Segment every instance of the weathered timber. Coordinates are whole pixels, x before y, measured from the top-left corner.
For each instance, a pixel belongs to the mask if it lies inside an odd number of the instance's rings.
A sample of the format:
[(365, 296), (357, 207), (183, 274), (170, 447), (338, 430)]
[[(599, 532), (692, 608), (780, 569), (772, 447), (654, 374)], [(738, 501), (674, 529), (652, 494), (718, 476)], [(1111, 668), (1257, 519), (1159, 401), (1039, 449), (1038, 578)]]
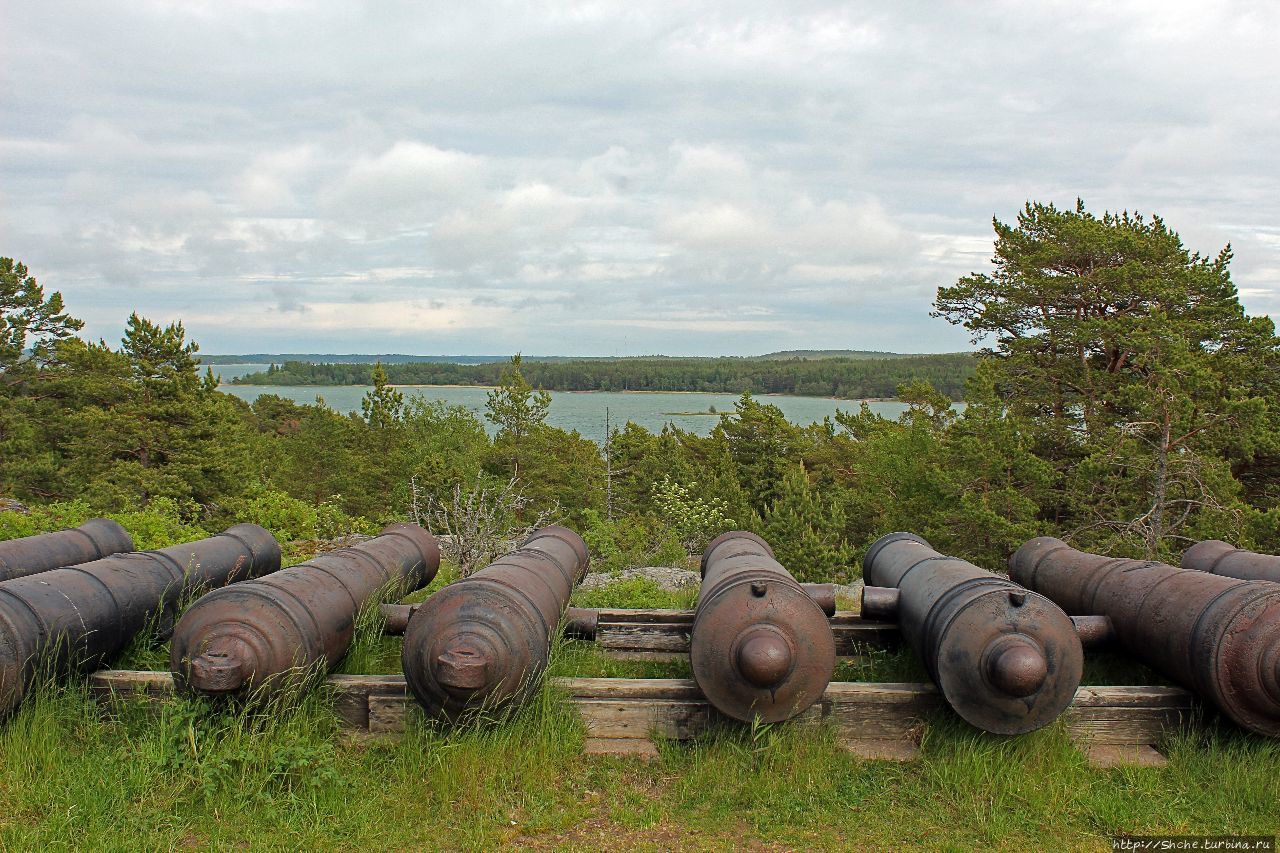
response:
[[(738, 725), (714, 710), (691, 679), (629, 679), (561, 678), (553, 682), (582, 717), (587, 729), (586, 752), (654, 757), (653, 737), (690, 740), (720, 725)], [(1185, 726), (1192, 713), (1191, 693), (1178, 687), (1080, 687), (1063, 718), (1069, 734), (1095, 763), (1105, 766), (1112, 763), (1160, 763), (1161, 757), (1150, 748), (1169, 733)], [(926, 719), (946, 706), (936, 688), (929, 684), (832, 682), (819, 700), (791, 723), (811, 726), (825, 721), (834, 727), (837, 743), (845, 750), (865, 758), (904, 760), (913, 758)], [(409, 696), (404, 678), (398, 675), (331, 675), (325, 682), (341, 718), (350, 728), (376, 734), (403, 733), (408, 719), (422, 716), (422, 712)], [(113, 697), (136, 696), (154, 701), (175, 692), (171, 673), (103, 670), (89, 677), (90, 690), (103, 702)]]
[[(594, 641), (607, 656), (617, 659), (661, 661), (688, 658), (690, 635), (695, 611), (678, 609), (591, 609), (569, 607), (562, 622), (565, 635), (570, 638)], [(856, 611), (836, 611), (829, 616), (838, 658), (857, 657), (868, 648), (891, 648), (897, 646), (901, 638), (897, 623), (864, 619)], [(419, 604), (382, 604), (381, 609), (385, 619), (384, 634), (401, 635)]]
[[(688, 657), (694, 610), (600, 609), (585, 612), (593, 614), (595, 622), (594, 641), (607, 656), (620, 659), (675, 660)], [(864, 620), (854, 611), (838, 611), (828, 619), (833, 632), (837, 657), (853, 657), (865, 652), (868, 647), (883, 648), (896, 646), (901, 638), (896, 623)]]

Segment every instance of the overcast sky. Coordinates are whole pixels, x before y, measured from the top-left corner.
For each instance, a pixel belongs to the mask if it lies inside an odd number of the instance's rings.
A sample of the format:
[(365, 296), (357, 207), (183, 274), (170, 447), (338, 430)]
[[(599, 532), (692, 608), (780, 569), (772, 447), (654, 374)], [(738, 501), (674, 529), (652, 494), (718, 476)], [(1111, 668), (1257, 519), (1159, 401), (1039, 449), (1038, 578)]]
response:
[(161, 321), (181, 319), (205, 352), (400, 352), (426, 354), (752, 354), (795, 347), (946, 351), (968, 348), (966, 333), (928, 315), (936, 288), (990, 264), (992, 215), (1010, 221), (1028, 199), (1160, 213), (1194, 250), (1235, 246), (1234, 278), (1251, 313), (1280, 311), (1280, 2), (728, 3), (449, 4), (198, 0), (116, 3), (4, 0), (0, 15), (0, 253), (24, 260), (47, 287), (60, 290), (90, 336), (118, 340), (130, 310)]

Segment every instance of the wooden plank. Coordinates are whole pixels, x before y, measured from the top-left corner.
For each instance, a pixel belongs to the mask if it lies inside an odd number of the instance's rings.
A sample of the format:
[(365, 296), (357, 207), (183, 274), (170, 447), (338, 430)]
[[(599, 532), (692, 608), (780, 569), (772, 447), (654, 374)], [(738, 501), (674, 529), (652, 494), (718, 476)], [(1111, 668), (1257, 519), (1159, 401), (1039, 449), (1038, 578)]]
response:
[(695, 611), (690, 609), (598, 609), (598, 624), (655, 623), (692, 625)]
[(689, 679), (567, 678), (552, 679), (553, 685), (573, 698), (636, 699), (647, 701), (669, 700), (686, 701), (706, 701), (694, 680)]
[(635, 738), (648, 739), (654, 734), (673, 739), (690, 739), (706, 730), (713, 720), (713, 708), (704, 700), (694, 701), (663, 700), (659, 701), (615, 700), (573, 697), (571, 699), (586, 727), (588, 736), (610, 738)]
[(327, 677), (325, 683), (336, 691), (345, 693), (384, 694), (404, 695), (407, 689), (404, 677), (400, 674), (368, 675), (355, 675), (335, 674)]
[(650, 651), (633, 652), (622, 650), (605, 649), (601, 651), (609, 660), (657, 663), (676, 662), (689, 660), (688, 652), (672, 652)]
[(373, 694), (367, 697), (367, 707), (368, 729), (371, 734), (402, 734), (406, 725), (406, 720), (412, 709), (418, 706), (404, 695)]
[(355, 728), (372, 730), (373, 724), (370, 718), (370, 696), (387, 696), (404, 698), (407, 694), (407, 685), (402, 675), (354, 675), (336, 674), (328, 677), (325, 682), (326, 687), (332, 691), (335, 711), (348, 725)]
[(156, 671), (100, 670), (89, 675), (88, 682), (91, 691), (98, 699), (109, 698), (111, 694), (124, 695), (143, 695), (155, 698), (171, 695), (174, 691), (174, 685), (171, 673)]
[(936, 687), (931, 684), (919, 683), (831, 682), (823, 696), (823, 701), (829, 703), (886, 704), (916, 704), (927, 702), (935, 705), (941, 702), (941, 696)]
[(690, 648), (689, 634), (663, 631), (650, 631), (618, 630), (610, 625), (597, 631), (595, 643), (606, 652), (614, 651), (627, 654), (641, 654), (654, 652), (687, 656)]
[(656, 761), (659, 757), (659, 752), (654, 742), (646, 738), (602, 738), (589, 736), (584, 740), (583, 753), (589, 755), (598, 755), (614, 757), (635, 758), (648, 762)]
[(922, 717), (914, 717), (892, 716), (867, 710), (863, 713), (838, 715), (831, 718), (836, 728), (837, 737), (847, 739), (908, 739), (917, 740), (923, 731)]
[(1111, 707), (1172, 707), (1189, 710), (1192, 705), (1192, 693), (1181, 688), (1158, 686), (1091, 686), (1078, 688), (1072, 702), (1072, 707), (1100, 706)]
[(912, 684), (885, 684), (835, 683), (829, 686), (824, 698), (828, 716), (834, 724), (840, 737), (870, 739), (918, 739), (926, 715), (944, 707), (943, 698), (932, 685)]
[(1170, 761), (1160, 752), (1148, 744), (1095, 744), (1084, 748), (1086, 759), (1090, 766), (1101, 769), (1126, 766), (1155, 767), (1167, 767)]
[[(669, 655), (688, 654), (690, 636), (695, 610), (598, 610), (595, 641), (607, 655), (620, 659), (643, 659), (645, 655), (652, 655), (652, 659), (668, 659)], [(839, 611), (830, 618), (838, 657), (851, 657), (863, 653), (867, 647), (881, 648), (894, 646), (901, 640), (897, 624), (863, 620), (857, 612)]]
[(1131, 708), (1101, 709), (1103, 713), (1094, 714), (1082, 713), (1083, 709), (1069, 709), (1064, 717), (1068, 731), (1073, 739), (1084, 744), (1155, 744), (1166, 734), (1175, 731), (1184, 725), (1187, 716), (1175, 709), (1139, 709)]
[(901, 738), (878, 739), (862, 738), (842, 738), (837, 738), (837, 745), (844, 751), (865, 760), (877, 760), (901, 762), (909, 762), (918, 760), (920, 753), (918, 742), (914, 740)]
[[(552, 682), (579, 709), (591, 737), (611, 739), (647, 739), (654, 733), (673, 738), (690, 738), (725, 719), (711, 708), (692, 679), (628, 679), (558, 678)], [(1192, 706), (1190, 694), (1178, 688), (1158, 687), (1082, 687), (1064, 717), (1070, 735), (1087, 750), (1097, 747), (1152, 744), (1188, 723)], [(829, 685), (821, 700), (793, 722), (806, 725), (830, 719), (840, 740), (888, 741), (911, 740), (918, 735), (922, 718), (945, 705), (936, 688), (930, 684), (837, 682)], [(339, 714), (348, 726), (380, 733), (402, 732), (412, 704), (402, 675), (334, 675), (325, 680)], [(170, 673), (103, 670), (89, 675), (89, 687), (100, 700), (129, 694), (158, 699), (174, 692)]]

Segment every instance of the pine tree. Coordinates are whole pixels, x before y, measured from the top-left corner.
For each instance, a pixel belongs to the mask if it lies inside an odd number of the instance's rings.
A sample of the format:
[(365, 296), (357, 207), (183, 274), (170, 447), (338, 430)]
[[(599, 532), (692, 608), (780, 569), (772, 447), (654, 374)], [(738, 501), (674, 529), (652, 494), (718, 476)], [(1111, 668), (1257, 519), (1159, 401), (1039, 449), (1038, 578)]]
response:
[(825, 500), (811, 485), (803, 465), (796, 464), (789, 467), (782, 477), (776, 497), (764, 514), (760, 528), (761, 534), (771, 545), (779, 562), (800, 581), (829, 582), (849, 578), (853, 555), (844, 538), (845, 517), (841, 509), (834, 501)]
[(526, 435), (545, 423), (549, 410), (551, 399), (547, 392), (540, 390), (535, 391), (525, 379), (521, 370), (522, 356), (518, 353), (512, 357), (509, 368), (504, 372), (501, 383), (488, 394), (486, 400), (486, 418), (498, 427), (500, 433), (515, 437)]
[[(158, 496), (209, 505), (221, 498), (244, 492), (250, 481), (251, 465), (248, 425), (240, 402), (207, 387), (200, 379), (194, 354), (199, 346), (186, 340), (181, 322), (162, 326), (132, 314), (119, 353), (112, 356), (122, 368), (109, 383), (89, 390), (80, 408), (65, 422), (68, 435), (66, 479), (98, 506), (114, 510), (145, 504)], [(83, 353), (105, 364), (107, 356), (88, 346)]]
[(1237, 516), (1242, 508), (1231, 466), (1249, 464), (1259, 452), (1278, 445), (1280, 414), (1273, 401), (1280, 386), (1280, 345), (1269, 317), (1246, 317), (1229, 274), (1230, 246), (1211, 257), (1190, 252), (1160, 218), (1128, 213), (1093, 215), (1079, 201), (1073, 211), (1029, 202), (1013, 226), (996, 221), (995, 272), (965, 276), (953, 287), (938, 289), (936, 314), (971, 330), (975, 341), (994, 339), (978, 372), (998, 398), (1003, 415), (1016, 419), (1031, 434), (1034, 453), (1052, 465), (1056, 482), (1043, 512), (1062, 534), (1081, 536), (1083, 545), (1104, 550), (1128, 550), (1150, 557), (1169, 557), (1207, 521)]
[(361, 406), (364, 417), (370, 427), (376, 430), (386, 430), (402, 420), (405, 406), (403, 393), (389, 386), (387, 375), (380, 360), (375, 366), (372, 376), (373, 389), (364, 396)]
[(68, 338), (84, 326), (83, 322), (65, 313), (61, 293), (53, 292), (46, 299), (43, 289), (24, 264), (0, 256), (0, 392), (23, 382), (29, 373), (51, 365), (55, 358), (58, 342)]

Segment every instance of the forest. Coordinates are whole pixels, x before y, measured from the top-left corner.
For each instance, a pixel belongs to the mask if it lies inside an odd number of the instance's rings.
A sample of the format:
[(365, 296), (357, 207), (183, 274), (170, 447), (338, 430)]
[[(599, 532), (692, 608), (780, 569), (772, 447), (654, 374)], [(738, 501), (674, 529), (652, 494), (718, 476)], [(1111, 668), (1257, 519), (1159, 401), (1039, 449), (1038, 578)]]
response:
[[(540, 518), (555, 518), (584, 533), (599, 568), (668, 563), (698, 552), (708, 538), (734, 526), (758, 531), (801, 580), (848, 579), (863, 548), (886, 531), (909, 528), (941, 550), (995, 569), (1026, 538), (1050, 532), (1088, 550), (1169, 559), (1194, 539), (1217, 537), (1263, 551), (1280, 552), (1280, 421), (1276, 409), (1280, 356), (1272, 320), (1245, 314), (1230, 275), (1230, 248), (1208, 257), (1191, 252), (1161, 219), (1029, 203), (1014, 223), (995, 222), (994, 266), (937, 290), (937, 321), (962, 325), (983, 348), (969, 372), (960, 357), (838, 363), (834, 360), (746, 362), (716, 374), (715, 361), (617, 367), (618, 362), (480, 365), (307, 365), (310, 379), (370, 383), (360, 415), (264, 394), (250, 405), (220, 391), (211, 373), (199, 374), (198, 349), (180, 322), (164, 326), (134, 314), (118, 347), (81, 338), (82, 322), (19, 261), (0, 259), (0, 497), (29, 511), (0, 513), (0, 536), (12, 536), (100, 513), (142, 513), (170, 532), (214, 531), (234, 520), (261, 523), (286, 541), (329, 538), (404, 518), (428, 519), (432, 509), (488, 499), (512, 530)], [(627, 423), (602, 445), (545, 424), (550, 398), (537, 387), (661, 387), (703, 381), (709, 390), (742, 389), (742, 397), (705, 438), (670, 427), (657, 434)], [(900, 397), (910, 408), (894, 421), (863, 411), (801, 426), (752, 395), (782, 386), (794, 392)], [(418, 382), (472, 379), (494, 385), (485, 415), (498, 429), (493, 438), (467, 410), (404, 398), (390, 383), (410, 380)], [(865, 370), (844, 387), (837, 377), (855, 366)], [(894, 374), (904, 365), (919, 365), (919, 374)]]
[[(784, 359), (708, 358), (634, 358), (544, 361), (524, 359), (523, 375), (533, 386), (552, 391), (689, 391), (717, 393), (787, 394), (851, 399), (892, 397), (903, 383), (926, 382), (953, 399), (962, 399), (965, 381), (974, 374), (974, 358), (967, 353), (888, 358), (794, 357)], [(374, 364), (287, 361), (263, 371), (235, 378), (232, 383), (247, 385), (368, 385)], [(493, 386), (502, 382), (504, 364), (401, 363), (384, 365), (390, 383), (400, 385), (468, 385)]]

